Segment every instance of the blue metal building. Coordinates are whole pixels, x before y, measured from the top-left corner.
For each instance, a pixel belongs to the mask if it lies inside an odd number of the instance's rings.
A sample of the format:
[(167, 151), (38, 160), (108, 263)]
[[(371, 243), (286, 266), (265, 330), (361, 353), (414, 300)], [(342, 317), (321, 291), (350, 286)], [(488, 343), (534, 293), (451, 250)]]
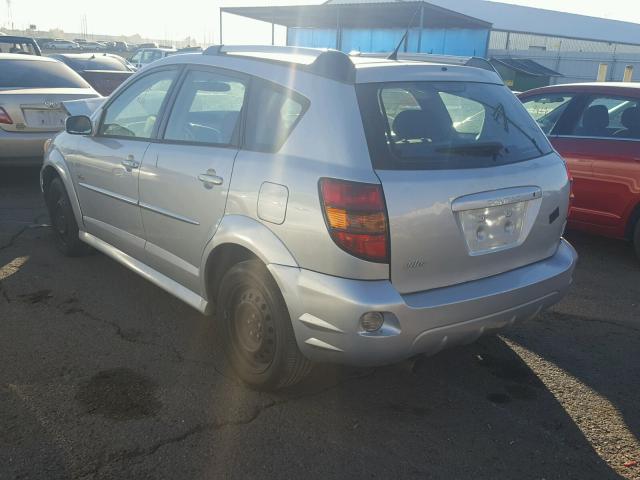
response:
[(224, 7), (221, 11), (287, 27), (287, 45), (312, 47), (333, 48), (344, 51), (385, 52), (393, 50), (402, 38), (408, 27), (409, 31), (400, 51), (487, 57), (491, 23), (423, 1), (395, 2), (369, 0), (365, 3), (353, 3), (342, 0), (331, 0), (321, 5), (258, 7)]
[(499, 59), (531, 60), (561, 75), (549, 78), (551, 83), (561, 82), (594, 81), (603, 64), (607, 67), (607, 81), (621, 81), (630, 67), (635, 69), (637, 80), (640, 70), (640, 24), (566, 13), (487, 0), (437, 0), (415, 1), (389, 0), (330, 0), (320, 5), (273, 6), (259, 7), (223, 7), (221, 13), (238, 15), (267, 22), (273, 24), (287, 27), (287, 45), (334, 48), (344, 51), (387, 52), (393, 50), (409, 26), (409, 33), (400, 51), (471, 56)]

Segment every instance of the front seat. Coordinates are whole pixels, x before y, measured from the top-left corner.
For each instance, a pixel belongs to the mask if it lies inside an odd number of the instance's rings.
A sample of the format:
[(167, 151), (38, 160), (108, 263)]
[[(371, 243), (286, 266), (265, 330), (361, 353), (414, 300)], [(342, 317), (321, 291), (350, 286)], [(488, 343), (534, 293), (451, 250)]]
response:
[(607, 137), (611, 135), (608, 129), (609, 123), (610, 123), (609, 114), (607, 107), (603, 105), (593, 105), (586, 110), (583, 116), (582, 127), (577, 130), (579, 135), (598, 137)]
[(613, 134), (616, 137), (640, 139), (640, 107), (636, 106), (636, 107), (629, 108), (624, 111), (621, 117), (621, 123), (626, 128), (618, 130)]

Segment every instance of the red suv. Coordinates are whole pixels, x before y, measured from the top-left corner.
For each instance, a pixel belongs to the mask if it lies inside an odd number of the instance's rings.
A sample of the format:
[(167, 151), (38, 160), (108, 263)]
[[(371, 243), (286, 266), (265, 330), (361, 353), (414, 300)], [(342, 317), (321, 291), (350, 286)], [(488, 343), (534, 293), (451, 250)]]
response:
[(560, 85), (540, 88), (518, 95), (526, 108), (547, 135), (556, 149), (565, 159), (574, 181), (573, 188), (574, 198), (569, 217), (569, 227), (605, 236), (633, 241), (637, 255), (640, 256), (640, 83), (596, 83)]

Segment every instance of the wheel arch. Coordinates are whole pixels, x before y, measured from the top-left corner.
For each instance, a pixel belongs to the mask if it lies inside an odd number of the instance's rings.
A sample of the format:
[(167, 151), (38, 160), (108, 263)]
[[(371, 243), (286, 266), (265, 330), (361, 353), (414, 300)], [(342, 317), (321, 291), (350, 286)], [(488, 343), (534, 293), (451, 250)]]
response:
[(296, 260), (280, 239), (267, 227), (258, 221), (249, 217), (240, 215), (227, 215), (223, 219), (211, 241), (207, 245), (204, 251), (201, 272), (202, 291), (210, 303), (214, 302), (222, 278), (229, 268), (239, 262), (251, 259), (258, 259), (266, 265), (275, 264), (298, 267)]
[(639, 201), (632, 210), (626, 225), (625, 234), (625, 238), (630, 239), (628, 240), (633, 240), (634, 230), (635, 226), (640, 220), (640, 201)]
[(81, 208), (71, 177), (71, 175), (64, 159), (64, 158), (58, 150), (52, 149), (46, 157), (43, 165), (40, 171), (40, 184), (42, 192), (45, 193), (51, 182), (56, 178), (60, 178), (63, 183), (66, 190), (78, 225), (82, 230), (83, 222), (83, 218)]

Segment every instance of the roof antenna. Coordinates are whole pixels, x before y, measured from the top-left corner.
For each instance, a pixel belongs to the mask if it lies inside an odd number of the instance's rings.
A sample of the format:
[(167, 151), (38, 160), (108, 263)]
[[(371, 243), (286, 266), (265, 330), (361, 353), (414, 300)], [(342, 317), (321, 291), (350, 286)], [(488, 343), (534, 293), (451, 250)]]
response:
[(398, 53), (400, 48), (404, 42), (407, 36), (415, 18), (421, 7), (418, 7), (411, 18), (409, 23), (401, 39), (394, 50), (387, 58), (389, 60), (398, 60)]

